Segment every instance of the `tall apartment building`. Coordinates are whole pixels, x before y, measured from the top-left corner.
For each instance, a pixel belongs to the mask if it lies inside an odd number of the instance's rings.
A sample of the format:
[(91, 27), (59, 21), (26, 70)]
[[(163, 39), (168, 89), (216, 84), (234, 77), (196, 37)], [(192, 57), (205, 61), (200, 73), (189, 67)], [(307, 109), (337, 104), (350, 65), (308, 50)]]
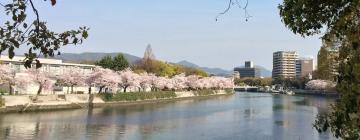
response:
[(273, 67), (272, 76), (274, 79), (281, 78), (296, 78), (296, 60), (298, 59), (298, 55), (297, 52), (293, 51), (279, 51), (273, 53)]
[(309, 58), (301, 58), (297, 60), (296, 61), (296, 78), (300, 78), (310, 76), (313, 74), (313, 70), (314, 66), (313, 63), (314, 65), (313, 59)]
[(255, 77), (260, 77), (260, 70), (254, 67), (254, 63), (251, 61), (245, 61), (245, 67), (238, 67), (234, 68), (234, 73), (238, 73), (240, 78)]

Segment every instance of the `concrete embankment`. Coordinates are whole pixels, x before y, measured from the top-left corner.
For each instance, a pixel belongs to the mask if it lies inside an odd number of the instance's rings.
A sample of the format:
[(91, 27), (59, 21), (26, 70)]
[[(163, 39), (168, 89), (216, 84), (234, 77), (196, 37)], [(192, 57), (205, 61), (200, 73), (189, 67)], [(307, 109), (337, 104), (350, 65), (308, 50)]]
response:
[(297, 95), (306, 95), (317, 96), (332, 97), (339, 97), (340, 94), (336, 92), (332, 92), (319, 90), (307, 90), (295, 89), (297, 90), (293, 90), (296, 96)]
[[(68, 94), (64, 95), (41, 95), (37, 96), (33, 95), (32, 96), (28, 95), (14, 96), (1, 96), (4, 102), (5, 102), (4, 106), (0, 107), (0, 113), (17, 112), (45, 111), (56, 110), (73, 109), (88, 108), (90, 104), (89, 103), (90, 95), (86, 94)], [(229, 93), (224, 90), (215, 90), (214, 94), (203, 96), (196, 95), (195, 92), (190, 91), (182, 92), (175, 92), (176, 97), (172, 98), (154, 99), (146, 100), (128, 101), (106, 102), (101, 98), (97, 96), (94, 96), (91, 106), (96, 107), (100, 107), (114, 104), (121, 105), (128, 105), (141, 104), (161, 102), (189, 99), (196, 98), (203, 98), (222, 95), (229, 95)]]

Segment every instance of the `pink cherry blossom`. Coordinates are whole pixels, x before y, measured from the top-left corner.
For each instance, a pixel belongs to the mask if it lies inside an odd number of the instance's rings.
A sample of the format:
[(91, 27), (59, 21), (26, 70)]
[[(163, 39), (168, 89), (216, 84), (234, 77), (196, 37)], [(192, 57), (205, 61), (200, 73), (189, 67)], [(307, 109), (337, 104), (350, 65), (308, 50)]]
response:
[(116, 88), (119, 80), (117, 79), (119, 78), (118, 74), (113, 71), (109, 69), (105, 69), (98, 67), (96, 67), (93, 71), (92, 73), (86, 75), (85, 81), (84, 81), (89, 87), (94, 86), (99, 87), (99, 93), (105, 90), (106, 93), (108, 89), (112, 89)]
[(85, 85), (85, 74), (84, 74), (82, 69), (78, 67), (71, 67), (64, 69), (64, 70), (63, 74), (58, 76), (58, 78), (61, 84), (65, 86), (71, 87), (71, 93), (73, 93), (73, 87), (76, 86), (81, 86)]
[(124, 89), (124, 92), (126, 92), (129, 87), (133, 87), (138, 88), (140, 87), (140, 81), (141, 77), (140, 76), (129, 69), (126, 69), (126, 70), (119, 72), (120, 80), (118, 83), (120, 87)]
[(306, 85), (306, 89), (321, 90), (331, 89), (335, 87), (337, 85), (334, 82), (325, 80), (313, 80), (309, 81)]
[(37, 93), (39, 96), (43, 90), (47, 91), (51, 91), (55, 82), (50, 78), (50, 74), (46, 71), (43, 71), (39, 69), (33, 68), (31, 68), (26, 71), (26, 72), (31, 80), (33, 82), (39, 85), (39, 88)]

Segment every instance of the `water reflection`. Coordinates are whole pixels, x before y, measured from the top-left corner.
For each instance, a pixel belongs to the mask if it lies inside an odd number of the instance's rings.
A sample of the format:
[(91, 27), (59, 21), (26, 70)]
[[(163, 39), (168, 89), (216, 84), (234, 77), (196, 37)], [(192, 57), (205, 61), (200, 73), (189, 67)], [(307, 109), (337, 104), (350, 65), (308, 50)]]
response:
[(319, 135), (312, 126), (316, 115), (320, 112), (326, 112), (329, 104), (333, 102), (333, 99), (314, 97), (289, 96), (253, 93), (240, 93), (233, 96), (222, 96), (209, 98), (188, 100), (174, 101), (164, 103), (160, 103), (125, 106), (114, 106), (89, 110), (74, 110), (16, 114), (8, 114), (0, 116), (0, 139), (57, 139), (61, 140), (66, 139), (76, 139), (80, 140), (91, 139), (142, 139), (146, 140), (171, 139), (195, 139), (199, 140), (206, 139), (299, 139), (335, 139), (328, 133)]

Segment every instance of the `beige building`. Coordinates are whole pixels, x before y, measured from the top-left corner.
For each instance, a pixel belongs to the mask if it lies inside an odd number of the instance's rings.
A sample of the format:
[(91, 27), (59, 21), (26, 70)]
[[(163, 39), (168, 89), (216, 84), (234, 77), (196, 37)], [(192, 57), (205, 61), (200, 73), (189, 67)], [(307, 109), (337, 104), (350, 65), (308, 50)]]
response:
[(297, 52), (293, 51), (279, 51), (273, 53), (273, 67), (272, 76), (274, 79), (281, 78), (295, 78), (296, 76), (296, 60), (298, 59), (298, 55)]

